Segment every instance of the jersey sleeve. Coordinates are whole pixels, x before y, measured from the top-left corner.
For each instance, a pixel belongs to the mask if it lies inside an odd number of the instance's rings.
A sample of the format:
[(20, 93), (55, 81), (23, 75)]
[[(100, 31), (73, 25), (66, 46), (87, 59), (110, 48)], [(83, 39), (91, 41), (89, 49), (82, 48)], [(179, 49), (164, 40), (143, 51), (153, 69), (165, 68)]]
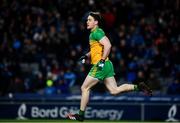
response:
[(105, 35), (104, 31), (102, 29), (98, 29), (98, 31), (97, 29), (94, 35), (95, 40), (100, 41)]

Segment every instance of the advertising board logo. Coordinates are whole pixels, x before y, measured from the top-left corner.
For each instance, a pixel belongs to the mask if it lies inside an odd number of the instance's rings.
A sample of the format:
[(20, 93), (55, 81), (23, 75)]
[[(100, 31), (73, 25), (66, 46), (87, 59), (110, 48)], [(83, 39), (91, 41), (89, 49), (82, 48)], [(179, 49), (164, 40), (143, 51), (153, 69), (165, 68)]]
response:
[(26, 104), (24, 103), (22, 103), (18, 109), (18, 113), (17, 111), (18, 115), (17, 119), (19, 119), (23, 120), (27, 119), (25, 116), (27, 109)]
[(60, 118), (65, 118), (68, 112), (72, 112), (74, 113), (78, 111), (78, 107), (65, 107), (67, 106), (60, 107), (56, 106), (51, 108), (44, 108), (46, 107), (42, 108), (41, 106), (41, 108), (37, 106), (32, 106), (31, 109), (31, 117), (34, 118), (57, 118), (62, 117)]
[(97, 109), (90, 107), (89, 106), (86, 110), (85, 117), (88, 118), (93, 118), (104, 119), (108, 118), (110, 120), (120, 120), (122, 118), (124, 111), (123, 110), (109, 109)]
[(177, 121), (179, 120), (177, 119), (175, 119), (175, 115), (177, 114), (177, 106), (176, 105), (172, 105), (168, 112), (168, 119), (165, 121), (169, 122), (174, 121), (172, 122)]
[[(27, 109), (27, 105), (24, 103), (22, 103), (19, 107), (17, 113), (17, 119), (21, 120), (25, 120), (29, 118), (54, 118), (66, 118), (67, 113), (71, 112), (72, 113), (77, 113), (78, 111), (78, 107), (76, 106), (59, 106), (55, 106), (47, 108), (48, 107), (33, 106), (29, 106)], [(98, 108), (88, 107), (86, 112), (85, 115), (86, 118), (90, 119), (94, 118), (101, 119), (118, 120), (122, 119), (124, 112), (123, 110), (111, 109), (104, 109)], [(28, 109), (30, 110), (27, 110)]]

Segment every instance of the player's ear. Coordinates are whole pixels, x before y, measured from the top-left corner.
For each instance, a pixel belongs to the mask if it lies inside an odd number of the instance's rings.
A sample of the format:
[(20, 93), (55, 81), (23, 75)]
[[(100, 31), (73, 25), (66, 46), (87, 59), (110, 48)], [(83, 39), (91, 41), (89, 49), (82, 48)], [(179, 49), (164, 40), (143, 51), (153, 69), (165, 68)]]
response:
[(95, 19), (95, 24), (98, 25), (98, 21), (96, 20)]

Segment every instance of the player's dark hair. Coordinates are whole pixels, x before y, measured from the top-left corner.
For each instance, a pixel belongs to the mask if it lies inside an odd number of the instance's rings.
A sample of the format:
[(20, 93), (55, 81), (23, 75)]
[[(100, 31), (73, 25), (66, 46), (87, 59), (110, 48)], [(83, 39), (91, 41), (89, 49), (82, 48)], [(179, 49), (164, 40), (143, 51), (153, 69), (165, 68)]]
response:
[(97, 22), (98, 20), (98, 26), (102, 28), (104, 24), (103, 23), (103, 19), (100, 13), (101, 12), (90, 12), (89, 15), (93, 17)]

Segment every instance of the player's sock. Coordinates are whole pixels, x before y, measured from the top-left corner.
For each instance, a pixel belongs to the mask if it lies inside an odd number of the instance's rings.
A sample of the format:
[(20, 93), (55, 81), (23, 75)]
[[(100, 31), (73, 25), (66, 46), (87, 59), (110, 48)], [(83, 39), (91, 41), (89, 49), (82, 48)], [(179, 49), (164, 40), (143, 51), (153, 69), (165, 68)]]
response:
[(134, 91), (139, 91), (138, 85), (134, 85)]

